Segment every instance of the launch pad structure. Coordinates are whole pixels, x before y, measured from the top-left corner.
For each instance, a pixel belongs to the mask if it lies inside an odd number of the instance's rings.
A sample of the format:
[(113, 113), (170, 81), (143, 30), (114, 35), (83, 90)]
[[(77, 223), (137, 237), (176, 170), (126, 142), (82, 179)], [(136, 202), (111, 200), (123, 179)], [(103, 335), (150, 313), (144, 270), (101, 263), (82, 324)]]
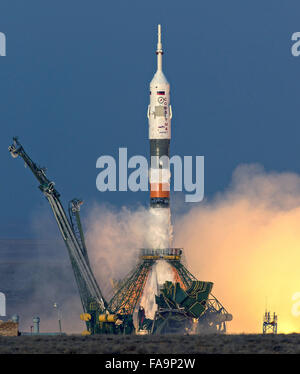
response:
[[(46, 170), (37, 166), (27, 154), (16, 137), (9, 149), (13, 158), (20, 156), (38, 181), (40, 189), (50, 204), (61, 234), (67, 248), (83, 308), (83, 312), (80, 317), (86, 324), (85, 334), (94, 334), (105, 333), (124, 334), (141, 333), (162, 334), (171, 332), (178, 333), (226, 332), (226, 323), (232, 320), (232, 316), (211, 293), (213, 282), (198, 281), (187, 269), (182, 262), (183, 248), (172, 248), (170, 244), (164, 248), (145, 248), (140, 250), (136, 265), (130, 273), (122, 280), (114, 283), (114, 293), (110, 301), (106, 301), (96, 280), (89, 259), (80, 218), (80, 207), (83, 202), (79, 199), (71, 200), (68, 207), (68, 217), (61, 203), (59, 193), (46, 175)], [(168, 233), (170, 212), (170, 168), (169, 163), (160, 162), (162, 157), (169, 157), (172, 111), (170, 103), (170, 86), (162, 70), (162, 57), (161, 28), (159, 24), (158, 28), (157, 59), (157, 70), (150, 84), (150, 102), (147, 113), (149, 125), (149, 131), (151, 166), (149, 175), (150, 193), (150, 209), (166, 218), (165, 229)], [(168, 264), (172, 270), (173, 274), (172, 281), (165, 281), (155, 295), (156, 310), (153, 318), (147, 318), (140, 303), (149, 275), (160, 260)], [(135, 323), (134, 318), (138, 314), (139, 323)]]
[[(181, 261), (182, 249), (178, 248), (152, 249), (142, 249), (136, 266), (118, 285), (111, 300), (107, 302), (104, 298), (92, 270), (88, 256), (79, 214), (82, 201), (78, 199), (71, 200), (69, 204), (69, 218), (60, 201), (60, 193), (54, 188), (54, 183), (47, 178), (45, 168), (40, 168), (27, 154), (17, 138), (14, 138), (14, 143), (8, 148), (13, 158), (21, 157), (39, 182), (39, 188), (49, 202), (62, 236), (67, 248), (84, 312), (80, 316), (81, 320), (85, 321), (87, 329), (84, 334), (112, 333), (117, 334), (132, 334), (138, 330), (133, 321), (133, 315), (137, 308), (150, 272), (155, 263), (162, 260), (168, 262), (173, 269), (176, 282), (172, 284), (164, 284), (165, 292), (160, 294), (157, 298), (158, 309), (153, 321), (148, 320), (144, 330), (150, 333), (166, 333), (172, 330), (160, 328), (154, 329), (155, 325), (175, 325), (175, 332), (194, 331), (192, 324), (196, 325), (196, 332), (226, 332), (226, 323), (232, 320), (232, 316), (211, 293), (212, 283), (198, 281), (186, 268)], [(158, 300), (162, 295), (162, 303)], [(172, 295), (167, 293), (171, 290)]]
[[(132, 315), (137, 307), (145, 286), (148, 277), (151, 270), (157, 261), (166, 261), (171, 267), (174, 274), (175, 284), (179, 285), (182, 290), (187, 290), (194, 285), (201, 286), (201, 295), (208, 287), (211, 291), (212, 286), (212, 282), (199, 282), (187, 269), (181, 262), (181, 258), (183, 251), (181, 248), (166, 248), (164, 249), (141, 249), (138, 263), (134, 269), (120, 283), (108, 305), (110, 309), (117, 313), (123, 313)], [(195, 298), (185, 310), (191, 318), (197, 319), (198, 330), (214, 332), (226, 332), (226, 322), (230, 321), (232, 317), (216, 298), (209, 292), (206, 298), (200, 299)], [(168, 305), (168, 312), (175, 315), (182, 305), (178, 305), (173, 309)], [(159, 313), (156, 313), (155, 320)]]
[(265, 313), (263, 319), (263, 334), (271, 333), (276, 334), (277, 334), (277, 331), (278, 317), (274, 311), (273, 316), (273, 318), (271, 317), (270, 312), (265, 311)]

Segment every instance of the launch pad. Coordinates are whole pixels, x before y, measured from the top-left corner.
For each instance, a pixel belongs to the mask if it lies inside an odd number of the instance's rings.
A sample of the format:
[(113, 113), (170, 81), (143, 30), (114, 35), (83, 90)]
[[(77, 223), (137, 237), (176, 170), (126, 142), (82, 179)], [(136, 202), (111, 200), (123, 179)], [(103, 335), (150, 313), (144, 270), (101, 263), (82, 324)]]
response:
[[(165, 325), (170, 324), (172, 328), (165, 328), (166, 333), (175, 330), (178, 332), (190, 331), (190, 333), (203, 331), (208, 332), (226, 332), (226, 322), (231, 321), (232, 317), (222, 305), (211, 293), (213, 283), (200, 281), (190, 273), (180, 260), (183, 252), (183, 248), (165, 248), (163, 249), (141, 249), (138, 263), (134, 269), (117, 285), (115, 293), (109, 304), (110, 310), (117, 314), (121, 313), (133, 315), (136, 312), (148, 278), (151, 271), (158, 261), (164, 261), (170, 265), (172, 269), (174, 278), (174, 282), (166, 282), (160, 286), (159, 293), (156, 297), (157, 310), (153, 320), (146, 319), (144, 326), (140, 324), (139, 330), (147, 330), (152, 333), (158, 333), (154, 326), (158, 324), (159, 319), (163, 320)], [(159, 331), (161, 334), (162, 330), (160, 327)], [(177, 328), (173, 328), (176, 323)], [(170, 323), (166, 323), (168, 319)]]
[[(92, 270), (86, 246), (79, 213), (82, 202), (78, 199), (71, 200), (69, 204), (68, 217), (60, 200), (60, 193), (56, 190), (54, 183), (47, 178), (45, 169), (38, 167), (27, 154), (16, 137), (9, 150), (13, 158), (20, 156), (39, 182), (39, 188), (49, 202), (63, 239), (67, 248), (84, 312), (79, 316), (86, 324), (86, 330), (83, 334), (118, 334), (149, 333), (153, 334), (178, 333), (226, 332), (226, 323), (233, 318), (211, 292), (214, 283), (199, 280), (189, 272), (182, 262), (183, 248), (172, 248), (170, 242), (170, 165), (160, 162), (162, 157), (169, 159), (169, 149), (171, 134), (171, 125), (172, 111), (170, 103), (170, 86), (162, 71), (162, 56), (161, 29), (159, 24), (158, 30), (157, 59), (157, 70), (150, 84), (150, 103), (147, 114), (149, 122), (150, 156), (158, 161), (151, 165), (149, 176), (150, 190), (150, 211), (155, 217), (162, 216), (164, 223), (156, 222), (154, 233), (157, 237), (157, 230), (163, 226), (164, 232), (164, 244), (160, 244), (157, 248), (144, 248), (140, 250), (136, 265), (125, 278), (114, 282), (113, 287), (113, 295), (110, 301), (105, 300)], [(169, 278), (162, 281), (155, 280), (155, 285), (150, 287), (150, 295), (146, 295), (147, 282), (156, 273), (156, 267), (162, 264), (170, 270)], [(153, 312), (155, 306), (154, 315), (146, 315), (143, 302), (147, 302), (151, 299)]]
[(156, 249), (142, 248), (140, 251), (140, 258), (144, 260), (157, 260), (161, 259), (168, 260), (180, 260), (183, 252), (182, 248), (172, 248)]
[[(109, 302), (105, 300), (91, 268), (79, 214), (81, 201), (77, 199), (71, 200), (69, 204), (69, 219), (60, 201), (60, 194), (54, 187), (54, 183), (47, 178), (45, 169), (37, 166), (26, 153), (18, 139), (14, 137), (14, 143), (8, 148), (13, 158), (21, 157), (39, 182), (39, 187), (50, 204), (68, 251), (83, 308), (83, 312), (80, 317), (86, 324), (87, 328), (85, 334), (111, 333), (116, 334), (131, 334), (140, 329), (152, 334), (175, 332), (179, 333), (186, 332), (218, 332), (222, 333), (226, 332), (226, 322), (231, 321), (233, 317), (211, 293), (213, 283), (198, 281), (186, 268), (181, 262), (182, 248), (141, 248), (136, 267), (122, 280), (115, 283), (113, 296)], [(138, 312), (139, 304), (148, 277), (155, 264), (162, 261), (169, 264), (174, 274), (174, 282), (166, 282), (160, 286), (159, 292), (155, 297), (157, 309), (153, 320), (144, 317), (145, 323), (139, 323), (139, 327), (134, 325), (133, 316)]]

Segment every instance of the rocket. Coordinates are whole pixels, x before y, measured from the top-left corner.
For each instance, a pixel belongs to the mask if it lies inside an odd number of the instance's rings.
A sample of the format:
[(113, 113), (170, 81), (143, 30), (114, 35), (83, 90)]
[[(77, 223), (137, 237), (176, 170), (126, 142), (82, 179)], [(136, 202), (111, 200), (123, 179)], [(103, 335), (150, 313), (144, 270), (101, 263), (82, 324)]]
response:
[(150, 95), (147, 114), (149, 126), (150, 154), (151, 160), (151, 165), (149, 174), (150, 190), (150, 208), (169, 208), (170, 200), (170, 176), (169, 153), (171, 134), (171, 127), (172, 109), (170, 103), (170, 86), (162, 70), (162, 62), (163, 52), (161, 38), (161, 25), (158, 25), (158, 40), (156, 53), (157, 57), (157, 70), (150, 84)]

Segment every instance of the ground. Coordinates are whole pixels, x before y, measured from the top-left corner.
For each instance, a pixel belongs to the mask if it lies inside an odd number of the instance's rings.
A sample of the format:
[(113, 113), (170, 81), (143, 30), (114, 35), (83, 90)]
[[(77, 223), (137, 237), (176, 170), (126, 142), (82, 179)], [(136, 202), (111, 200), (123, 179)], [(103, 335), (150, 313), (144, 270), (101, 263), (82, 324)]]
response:
[(231, 353), (258, 353), (262, 354), (269, 353), (295, 353), (300, 354), (300, 334), (290, 334), (286, 335), (282, 334), (274, 335), (218, 335), (186, 336), (127, 336), (107, 335), (89, 336), (83, 337), (78, 335), (60, 336), (30, 336), (8, 337), (0, 337), (0, 354), (33, 353), (45, 353), (74, 354), (90, 353), (91, 354), (126, 354), (130, 353), (149, 354), (187, 354), (212, 353), (216, 354)]

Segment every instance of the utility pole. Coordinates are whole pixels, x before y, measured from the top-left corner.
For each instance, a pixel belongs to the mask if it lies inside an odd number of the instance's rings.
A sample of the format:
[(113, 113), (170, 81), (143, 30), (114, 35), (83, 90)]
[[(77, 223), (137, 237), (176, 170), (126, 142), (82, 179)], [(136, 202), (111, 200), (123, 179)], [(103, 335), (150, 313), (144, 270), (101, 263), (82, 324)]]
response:
[(57, 310), (57, 314), (59, 327), (59, 332), (62, 333), (61, 317), (61, 312), (58, 304), (56, 303), (54, 303), (53, 307)]

